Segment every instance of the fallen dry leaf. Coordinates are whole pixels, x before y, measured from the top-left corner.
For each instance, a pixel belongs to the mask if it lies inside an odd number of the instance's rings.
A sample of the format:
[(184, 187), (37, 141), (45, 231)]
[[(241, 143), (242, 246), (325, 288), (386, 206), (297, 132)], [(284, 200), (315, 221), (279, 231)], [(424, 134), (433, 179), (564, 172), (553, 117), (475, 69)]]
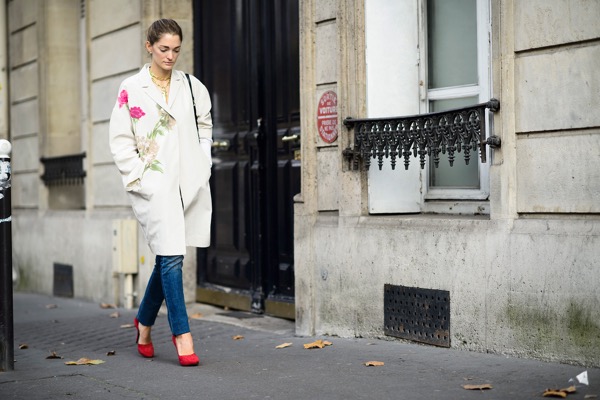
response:
[(598, 397), (597, 395), (593, 394), (586, 394), (584, 397), (584, 399), (594, 399)]
[(193, 314), (189, 317), (192, 319), (199, 319), (203, 317), (203, 314), (199, 312)]
[(481, 384), (477, 385), (463, 385), (462, 387), (467, 390), (484, 390), (491, 389), (493, 388), (491, 384)]
[(292, 346), (292, 343), (285, 343), (281, 344), (275, 347), (276, 349), (280, 349), (285, 348)]
[(244, 336), (240, 335), (236, 335), (231, 338), (234, 340), (240, 340), (244, 339)]
[(28, 345), (24, 343), (19, 345), (19, 349), (28, 349)]
[(65, 362), (65, 365), (96, 365), (104, 363), (106, 361), (100, 360), (94, 360), (83, 357), (76, 361), (69, 361)]
[(112, 356), (116, 355), (116, 351), (114, 350), (107, 352), (107, 356)]
[(323, 347), (328, 346), (332, 345), (332, 343), (328, 341), (325, 341), (320, 339), (312, 343), (304, 344), (304, 348), (306, 349), (325, 348)]
[(116, 312), (112, 313), (108, 316), (111, 318), (118, 318), (120, 317), (120, 313), (119, 312)]
[(45, 306), (47, 307), (45, 308), (50, 309), (56, 308), (59, 306), (55, 304), (49, 304)]
[(48, 359), (61, 359), (64, 357), (57, 355), (57, 353), (53, 351), (50, 355), (45, 358)]
[(566, 388), (558, 389), (546, 389), (546, 390), (543, 395), (545, 397), (557, 397), (566, 398), (568, 394), (575, 393), (576, 393), (576, 387), (573, 385)]
[(133, 328), (134, 326), (134, 324), (124, 324), (119, 327), (121, 328)]
[(100, 306), (102, 309), (110, 309), (117, 308), (117, 306), (115, 304), (101, 303)]
[(568, 393), (557, 390), (548, 389), (543, 393), (543, 397), (555, 397), (566, 398), (567, 396), (567, 394)]
[(384, 366), (384, 362), (376, 361), (369, 361), (364, 364), (367, 366)]

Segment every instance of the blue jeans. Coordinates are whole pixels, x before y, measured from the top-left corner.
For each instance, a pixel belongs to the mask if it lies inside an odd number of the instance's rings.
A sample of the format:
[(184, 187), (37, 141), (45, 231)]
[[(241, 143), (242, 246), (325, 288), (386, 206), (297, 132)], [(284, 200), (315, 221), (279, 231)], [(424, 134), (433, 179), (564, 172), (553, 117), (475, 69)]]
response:
[(176, 336), (190, 332), (188, 319), (183, 290), (182, 269), (184, 257), (182, 255), (172, 256), (165, 256), (157, 255), (155, 265), (147, 286), (146, 291), (139, 308), (137, 316), (138, 321), (143, 325), (148, 326), (153, 326), (162, 303), (165, 299), (168, 315), (168, 319), (172, 334)]

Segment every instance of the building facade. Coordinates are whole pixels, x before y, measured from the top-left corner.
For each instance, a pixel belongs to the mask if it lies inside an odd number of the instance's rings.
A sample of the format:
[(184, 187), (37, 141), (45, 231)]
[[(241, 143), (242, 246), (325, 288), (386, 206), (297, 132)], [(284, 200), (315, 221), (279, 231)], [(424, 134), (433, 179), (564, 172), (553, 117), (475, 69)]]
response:
[[(401, 336), (444, 346), (600, 366), (600, 172), (600, 118), (594, 109), (600, 102), (600, 44), (600, 3), (587, 0), (345, 0), (303, 0), (299, 1), (300, 113), (299, 145), (301, 190), (293, 199), (293, 261), (286, 261), (288, 272), (293, 265), (295, 306), (296, 331), (299, 335)], [(108, 122), (119, 83), (147, 62), (143, 45), (147, 26), (158, 17), (174, 18), (184, 27), (184, 47), (177, 69), (194, 72), (194, 33), (199, 27), (193, 16), (200, 2), (186, 0), (9, 0), (0, 2), (0, 42), (8, 48), (0, 53), (0, 135), (12, 142), (13, 261), (20, 289), (136, 306), (154, 261), (136, 225), (107, 145)], [(425, 132), (438, 132), (456, 123), (471, 133), (450, 167), (450, 147), (445, 136), (436, 143), (416, 140)], [(186, 299), (196, 299), (196, 252), (189, 248), (185, 263)], [(483, 103), (480, 114), (444, 113)], [(390, 304), (412, 296), (430, 296), (398, 308)], [(482, 159), (479, 146), (465, 147), (485, 140)], [(429, 158), (440, 157), (438, 168)]]
[[(382, 336), (399, 332), (424, 342), (441, 336), (450, 347), (596, 365), (600, 364), (600, 272), (598, 260), (600, 253), (600, 120), (594, 111), (600, 99), (600, 73), (596, 66), (600, 53), (600, 26), (593, 21), (600, 13), (600, 3), (591, 1), (512, 1), (356, 0), (343, 2), (310, 0), (301, 1), (302, 177), (302, 189), (295, 206), (296, 322), (298, 334), (327, 334), (345, 336)], [(436, 146), (419, 142), (430, 123), (449, 130), (457, 114), (440, 122), (440, 112), (486, 102), (496, 98), (500, 108), (489, 107), (482, 118), (493, 146), (485, 146), (486, 163), (479, 160), (477, 145), (467, 167), (463, 160), (465, 147), (449, 168), (449, 146), (437, 169), (431, 162)], [(330, 91), (337, 95), (338, 137), (333, 141), (319, 132), (323, 93)], [(361, 125), (342, 123), (348, 118), (384, 118)], [(395, 117), (429, 114), (430, 121)], [(410, 149), (408, 169), (404, 170), (404, 145)], [(399, 152), (395, 169), (391, 169), (391, 150)], [(420, 169), (420, 151), (432, 150)], [(403, 300), (407, 303), (394, 309), (390, 302)], [(433, 295), (447, 301), (440, 305), (431, 301)]]

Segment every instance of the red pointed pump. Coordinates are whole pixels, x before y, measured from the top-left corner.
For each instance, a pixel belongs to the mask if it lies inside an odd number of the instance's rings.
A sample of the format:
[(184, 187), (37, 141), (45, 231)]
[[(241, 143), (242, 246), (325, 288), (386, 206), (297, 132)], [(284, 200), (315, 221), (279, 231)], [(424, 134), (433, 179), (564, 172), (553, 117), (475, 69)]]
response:
[[(194, 353), (193, 353), (189, 355), (184, 355), (182, 356), (178, 354), (178, 356), (179, 362), (181, 366), (196, 366), (199, 364), (199, 360), (198, 356)], [(173, 343), (175, 346), (177, 352), (176, 339), (175, 335), (172, 335), (172, 339)]]
[(136, 328), (137, 332), (136, 344), (137, 344), (138, 351), (143, 357), (148, 358), (152, 358), (154, 355), (154, 348), (152, 343), (144, 344), (138, 344), (140, 335), (139, 328), (139, 322), (136, 317), (135, 319), (134, 317), (134, 324)]

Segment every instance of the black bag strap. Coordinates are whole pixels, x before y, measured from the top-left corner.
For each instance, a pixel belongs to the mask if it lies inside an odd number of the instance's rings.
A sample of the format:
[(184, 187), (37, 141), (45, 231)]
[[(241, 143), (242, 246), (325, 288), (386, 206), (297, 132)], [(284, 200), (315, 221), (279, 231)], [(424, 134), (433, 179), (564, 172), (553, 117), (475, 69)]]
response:
[(197, 127), (197, 132), (199, 141), (200, 141), (199, 130), (197, 124), (197, 113), (196, 109), (195, 100), (192, 87), (191, 81), (190, 77), (188, 73), (185, 73), (186, 78), (187, 78), (190, 89), (192, 100), (193, 107), (194, 111), (194, 115), (195, 119), (194, 118), (196, 129)]

